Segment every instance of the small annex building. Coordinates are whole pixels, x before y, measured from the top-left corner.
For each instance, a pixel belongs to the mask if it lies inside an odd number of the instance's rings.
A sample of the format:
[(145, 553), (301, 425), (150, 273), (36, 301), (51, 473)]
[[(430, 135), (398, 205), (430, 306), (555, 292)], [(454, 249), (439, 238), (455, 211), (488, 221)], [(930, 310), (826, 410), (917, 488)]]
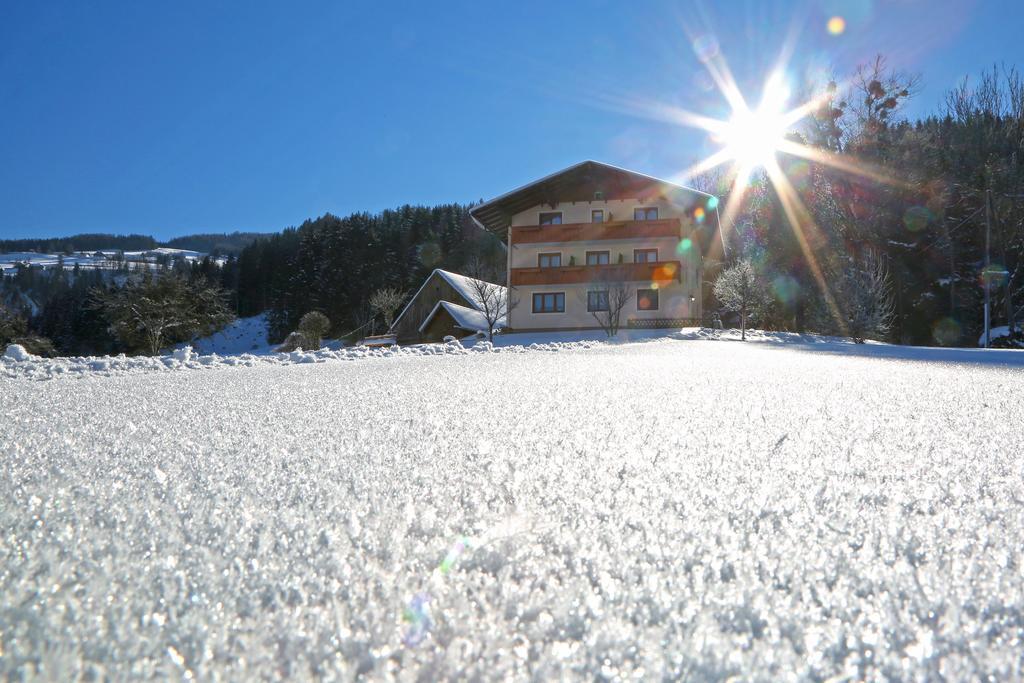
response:
[[(463, 275), (435, 268), (395, 320), (390, 330), (399, 344), (429, 343), (442, 341), (446, 336), (464, 337), (487, 329), (487, 322), (480, 303), (478, 280)], [(491, 287), (500, 287), (504, 296), (505, 287), (486, 283)], [(505, 327), (503, 319), (498, 321), (497, 327)]]

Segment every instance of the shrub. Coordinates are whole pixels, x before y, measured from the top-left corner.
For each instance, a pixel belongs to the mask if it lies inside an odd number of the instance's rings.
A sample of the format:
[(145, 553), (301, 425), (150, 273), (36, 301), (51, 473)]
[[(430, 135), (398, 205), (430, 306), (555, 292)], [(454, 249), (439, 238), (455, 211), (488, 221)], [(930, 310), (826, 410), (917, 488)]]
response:
[[(303, 347), (307, 349), (319, 349), (324, 336), (330, 328), (330, 321), (327, 316), (318, 311), (312, 311), (305, 314), (300, 320), (298, 327), (297, 333), (302, 335), (308, 345)], [(294, 331), (285, 342), (286, 343), (295, 333)]]

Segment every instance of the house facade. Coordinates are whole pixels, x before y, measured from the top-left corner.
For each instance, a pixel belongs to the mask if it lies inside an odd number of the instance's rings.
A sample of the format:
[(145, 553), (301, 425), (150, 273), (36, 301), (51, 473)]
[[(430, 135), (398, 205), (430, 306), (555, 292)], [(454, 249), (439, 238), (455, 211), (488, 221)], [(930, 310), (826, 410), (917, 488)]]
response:
[(718, 226), (718, 198), (651, 176), (588, 160), (473, 208), (470, 215), (483, 227), (503, 239), (507, 247), (508, 289), (517, 305), (509, 312), (508, 328), (513, 332), (592, 329), (601, 327), (599, 317), (605, 316), (616, 291), (628, 296), (620, 318), (621, 327), (678, 327), (699, 322), (703, 315), (705, 263), (709, 255), (720, 257), (722, 244)]

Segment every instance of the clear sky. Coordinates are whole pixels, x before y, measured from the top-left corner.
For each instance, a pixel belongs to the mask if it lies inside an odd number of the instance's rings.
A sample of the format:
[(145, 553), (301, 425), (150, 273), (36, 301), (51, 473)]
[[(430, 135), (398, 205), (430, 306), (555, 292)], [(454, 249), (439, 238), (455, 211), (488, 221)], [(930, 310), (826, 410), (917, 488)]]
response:
[[(374, 211), (407, 203), (467, 202), (493, 196), (588, 157), (662, 176), (672, 176), (712, 150), (705, 133), (644, 117), (630, 102), (655, 100), (713, 116), (725, 115), (724, 101), (712, 87), (693, 48), (718, 49), (753, 100), (787, 44), (792, 50), (787, 73), (794, 80), (831, 71), (846, 76), (856, 64), (883, 52), (893, 67), (922, 74), (922, 88), (908, 113), (919, 116), (938, 111), (945, 92), (963, 78), (998, 63), (1024, 66), (1024, 3), (1019, 0), (808, 0), (804, 2), (657, 2), (616, 0), (585, 2), (223, 2), (216, 0), (161, 2), (70, 2), (0, 3), (0, 237), (33, 237), (98, 231), (148, 233), (160, 238), (200, 231), (277, 230), (325, 212)], [(837, 36), (826, 30), (831, 16), (844, 17), (846, 29)]]

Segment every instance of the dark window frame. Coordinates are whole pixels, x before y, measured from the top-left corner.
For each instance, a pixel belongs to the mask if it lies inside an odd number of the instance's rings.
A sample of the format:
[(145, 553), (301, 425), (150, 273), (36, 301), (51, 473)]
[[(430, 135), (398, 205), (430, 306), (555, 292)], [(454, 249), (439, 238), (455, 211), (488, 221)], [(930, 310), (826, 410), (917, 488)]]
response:
[[(564, 217), (562, 211), (553, 211), (549, 212), (539, 212), (538, 225), (562, 225)], [(557, 223), (549, 220), (549, 222), (545, 222), (545, 217), (554, 217), (554, 215), (558, 217)]]
[[(537, 268), (550, 268), (561, 267), (561, 252), (544, 252), (538, 254)], [(549, 261), (549, 265), (545, 265), (541, 262), (543, 257), (547, 257)], [(552, 257), (557, 257), (558, 263), (556, 264), (551, 264), (550, 261)]]
[[(610, 265), (610, 252), (607, 250), (598, 250), (594, 251), (585, 251), (585, 264), (589, 266), (598, 265)], [(592, 254), (598, 256), (597, 262), (591, 264), (590, 258)], [(600, 263), (600, 255), (604, 255), (606, 259), (605, 263)]]
[[(634, 221), (648, 221), (659, 220), (659, 208), (655, 206), (653, 207), (634, 207)], [(638, 212), (643, 212), (642, 216), (638, 216)], [(653, 211), (653, 218), (648, 214)]]
[[(591, 223), (602, 223), (606, 222), (605, 219), (605, 213), (606, 213), (604, 209), (591, 209)], [(601, 219), (597, 221), (594, 220), (594, 214), (601, 214)]]
[[(634, 249), (633, 259), (635, 263), (654, 263), (658, 262), (658, 248), (642, 248), (640, 249)], [(653, 252), (654, 256), (653, 261), (646, 259), (642, 261), (637, 258), (639, 254), (649, 254)]]
[[(532, 294), (532, 313), (537, 314), (565, 313), (565, 292), (537, 292)], [(552, 297), (552, 308), (548, 309), (545, 305), (545, 297)], [(538, 301), (542, 303), (538, 309)], [(559, 301), (561, 305), (559, 308)]]
[[(609, 297), (609, 290), (589, 290), (587, 294), (587, 308), (588, 312), (606, 312), (610, 310)], [(595, 305), (595, 295), (597, 295), (596, 301), (599, 302)], [(603, 308), (601, 303), (603, 300)]]
[[(658, 289), (648, 288), (650, 289), (637, 289), (636, 294), (636, 311), (656, 311), (660, 310), (660, 297)], [(646, 308), (641, 307), (641, 297), (644, 296), (653, 297), (654, 306)]]

